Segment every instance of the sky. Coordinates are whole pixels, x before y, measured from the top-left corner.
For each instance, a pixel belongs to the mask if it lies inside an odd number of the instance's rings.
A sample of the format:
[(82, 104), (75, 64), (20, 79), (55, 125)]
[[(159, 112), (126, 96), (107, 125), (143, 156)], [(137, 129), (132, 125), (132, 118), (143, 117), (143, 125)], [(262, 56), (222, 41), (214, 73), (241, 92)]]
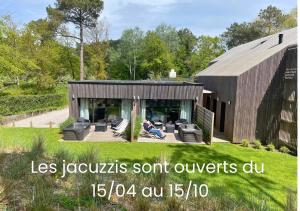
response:
[[(254, 20), (260, 9), (265, 8), (270, 4), (279, 8), (286, 12), (288, 12), (297, 5), (297, 0), (104, 0), (104, 9), (100, 17), (108, 23), (109, 31), (109, 35), (111, 39), (119, 39), (124, 29), (131, 28), (138, 26), (145, 31), (152, 30), (161, 23), (170, 24), (178, 29), (183, 28), (189, 28), (196, 36), (203, 35), (218, 36), (223, 32), (233, 23)], [(14, 21), (19, 25), (25, 24), (32, 20), (43, 18), (47, 16), (45, 8), (49, 5), (53, 5), (56, 0), (0, 0), (0, 16), (7, 15), (11, 15)]]

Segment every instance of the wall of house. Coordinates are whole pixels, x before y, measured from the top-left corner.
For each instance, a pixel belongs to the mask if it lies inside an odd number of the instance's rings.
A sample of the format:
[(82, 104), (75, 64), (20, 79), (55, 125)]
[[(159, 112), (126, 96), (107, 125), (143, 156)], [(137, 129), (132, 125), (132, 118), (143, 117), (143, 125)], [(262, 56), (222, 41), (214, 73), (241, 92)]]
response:
[(233, 142), (238, 143), (244, 138), (252, 141), (258, 139), (265, 142), (278, 136), (280, 125), (280, 115), (282, 107), (284, 82), (284, 76), (286, 61), (285, 53), (287, 49), (283, 49), (246, 72), (239, 76), (237, 82), (237, 90), (234, 123)]
[(93, 98), (126, 99), (158, 99), (181, 100), (194, 100), (197, 98), (199, 103), (202, 103), (203, 86), (198, 84), (184, 84), (179, 85), (159, 84), (140, 84), (136, 85), (120, 84), (112, 84), (82, 83), (69, 83), (69, 112), (70, 117), (79, 118), (79, 98)]
[[(216, 92), (212, 95), (210, 102), (210, 110), (212, 110), (213, 103), (213, 99), (217, 99), (217, 110), (215, 116), (215, 129), (218, 130), (220, 129), (221, 105), (221, 102), (224, 102), (226, 104), (225, 119), (225, 123), (224, 134), (228, 139), (232, 140), (233, 138), (234, 115), (235, 107), (235, 99), (237, 83), (237, 77), (233, 76), (198, 76), (196, 79), (197, 82), (204, 84), (204, 88), (211, 91)], [(203, 102), (207, 100), (203, 99)], [(203, 104), (204, 108), (206, 106)]]
[(291, 150), (296, 151), (297, 149), (297, 46), (287, 48), (286, 55), (286, 63), (284, 77), (283, 100), (282, 104), (281, 117), (279, 133), (279, 144), (284, 144), (290, 147)]

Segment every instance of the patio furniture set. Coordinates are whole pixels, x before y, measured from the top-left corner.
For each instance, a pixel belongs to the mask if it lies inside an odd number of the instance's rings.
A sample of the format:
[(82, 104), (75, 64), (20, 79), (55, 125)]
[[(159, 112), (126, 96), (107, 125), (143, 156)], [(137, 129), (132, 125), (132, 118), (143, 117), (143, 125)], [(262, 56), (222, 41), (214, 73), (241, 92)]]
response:
[[(174, 122), (176, 123), (171, 122), (167, 122), (165, 125), (161, 122), (163, 121), (157, 121), (153, 122), (153, 124), (156, 128), (157, 129), (161, 129), (165, 128), (164, 132), (167, 133), (173, 133), (177, 132), (174, 130), (177, 130), (180, 138), (183, 142), (202, 142), (203, 140), (203, 133), (202, 131), (197, 125), (193, 124), (189, 124), (187, 120), (185, 119), (180, 119), (176, 121)], [(148, 131), (146, 134), (150, 135)]]
[[(154, 126), (158, 129), (163, 129), (165, 126), (165, 133), (175, 133), (175, 130), (177, 130), (180, 138), (183, 142), (202, 142), (203, 138), (203, 134), (200, 128), (194, 124), (188, 124), (187, 120), (183, 119), (180, 119), (174, 122), (176, 123), (169, 122), (164, 125), (161, 121), (154, 122)], [(77, 121), (63, 129), (63, 140), (83, 140), (89, 134), (91, 127), (90, 121), (80, 117)], [(110, 126), (113, 131), (113, 136), (122, 136), (124, 133), (129, 123), (129, 121), (125, 119), (121, 118), (117, 118), (111, 121)], [(100, 121), (95, 124), (95, 132), (106, 132), (108, 128), (108, 123), (105, 121)], [(147, 134), (150, 135), (152, 134)]]
[[(79, 118), (77, 121), (70, 125), (69, 125), (63, 129), (63, 139), (66, 140), (82, 140), (88, 135), (90, 131), (91, 125), (90, 121), (83, 118)], [(122, 136), (124, 133), (129, 123), (128, 120), (121, 118), (117, 118), (111, 121), (111, 128), (113, 131), (113, 135), (116, 136)], [(106, 132), (108, 127), (108, 123), (102, 120), (95, 123), (95, 132)]]

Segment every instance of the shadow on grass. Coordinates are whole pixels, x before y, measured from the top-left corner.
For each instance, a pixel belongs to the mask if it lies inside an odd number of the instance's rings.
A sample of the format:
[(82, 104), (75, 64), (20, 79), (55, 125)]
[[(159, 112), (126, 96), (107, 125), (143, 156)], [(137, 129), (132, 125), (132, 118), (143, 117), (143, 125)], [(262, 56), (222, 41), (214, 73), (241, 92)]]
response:
[[(236, 163), (238, 171), (234, 174), (221, 173), (223, 168), (221, 170), (219, 174), (215, 173), (214, 174), (204, 173), (191, 174), (184, 172), (180, 174), (174, 173), (174, 172), (169, 175), (172, 181), (180, 182), (185, 184), (191, 179), (193, 183), (204, 184), (202, 183), (208, 184), (210, 193), (212, 196), (223, 197), (228, 193), (233, 194), (238, 201), (242, 201), (243, 203), (248, 204), (248, 207), (254, 206), (255, 207), (260, 207), (263, 199), (266, 202), (271, 201), (278, 208), (284, 209), (284, 204), (273, 196), (272, 191), (278, 191), (277, 183), (273, 180), (267, 178), (265, 174), (247, 174), (242, 171), (242, 166), (246, 162), (229, 154), (225, 154), (217, 151), (211, 147), (195, 145), (168, 145), (172, 150), (173, 152), (171, 156), (168, 160), (171, 164), (175, 165), (177, 163), (189, 164), (196, 163), (200, 164), (207, 163), (223, 163), (225, 160), (228, 163)], [(154, 156), (153, 158), (143, 159), (119, 159), (119, 161), (125, 162), (130, 164), (137, 163), (143, 163), (147, 162), (152, 163), (157, 162), (158, 158)], [(211, 179), (216, 179), (220, 184), (212, 184)]]

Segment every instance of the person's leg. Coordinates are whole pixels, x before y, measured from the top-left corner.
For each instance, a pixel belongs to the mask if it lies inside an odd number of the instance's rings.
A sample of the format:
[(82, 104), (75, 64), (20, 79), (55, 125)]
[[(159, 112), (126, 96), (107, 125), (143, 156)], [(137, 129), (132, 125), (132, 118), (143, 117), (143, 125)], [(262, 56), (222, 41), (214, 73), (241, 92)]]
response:
[(152, 133), (160, 137), (161, 138), (162, 138), (162, 134), (160, 130), (152, 128), (149, 130), (149, 133)]

